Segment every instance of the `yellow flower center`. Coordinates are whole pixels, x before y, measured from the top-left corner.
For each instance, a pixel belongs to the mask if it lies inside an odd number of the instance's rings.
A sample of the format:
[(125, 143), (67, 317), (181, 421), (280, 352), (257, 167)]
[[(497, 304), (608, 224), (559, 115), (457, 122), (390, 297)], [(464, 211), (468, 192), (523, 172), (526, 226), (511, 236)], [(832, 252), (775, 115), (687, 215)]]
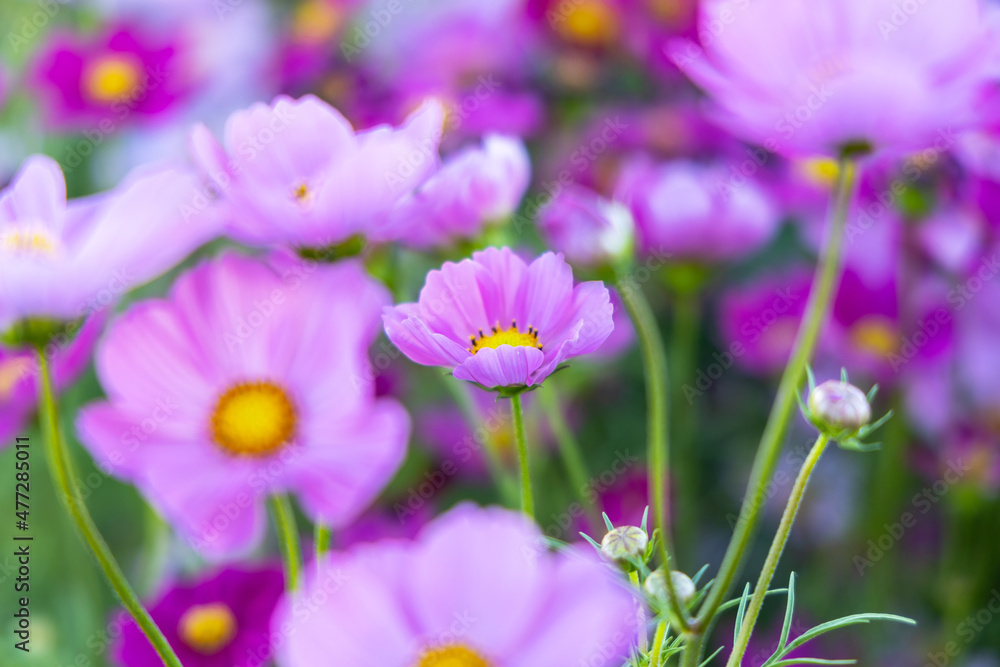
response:
[(860, 320), (851, 328), (850, 337), (853, 344), (860, 349), (885, 358), (897, 351), (899, 344), (899, 339), (895, 328), (891, 322), (882, 316), (868, 316)]
[(598, 46), (610, 43), (618, 36), (618, 21), (614, 10), (603, 0), (582, 0), (571, 9), (569, 14), (556, 24), (558, 32), (567, 40), (588, 46)]
[(462, 645), (449, 645), (441, 647), (429, 649), (423, 653), (415, 667), (490, 667), (489, 663), (476, 652)]
[(225, 604), (219, 603), (191, 606), (181, 618), (178, 625), (178, 632), (182, 640), (191, 648), (204, 655), (213, 655), (227, 646), (232, 640), (236, 633), (237, 627), (236, 618), (232, 612)]
[(219, 400), (212, 419), (213, 436), (216, 443), (231, 454), (256, 457), (267, 456), (279, 450), (293, 438), (296, 424), (296, 413), (291, 400), (281, 388), (268, 382), (251, 382), (237, 385), (228, 390)]
[(342, 24), (342, 17), (340, 13), (328, 0), (307, 0), (297, 6), (294, 12), (292, 20), (292, 33), (299, 40), (312, 43), (323, 41), (333, 36)]
[(41, 256), (46, 257), (54, 257), (60, 242), (44, 228), (37, 228), (13, 229), (0, 234), (0, 249), (8, 254)]
[(467, 350), (474, 354), (487, 347), (495, 349), (502, 345), (534, 347), (542, 351), (543, 347), (538, 338), (539, 332), (532, 327), (528, 327), (527, 332), (520, 332), (515, 321), (508, 329), (503, 330), (499, 328), (499, 324), (491, 328), (492, 333), (488, 336), (480, 329), (477, 336), (469, 336), (472, 346)]
[(86, 93), (92, 100), (103, 103), (111, 103), (128, 96), (136, 89), (140, 82), (141, 66), (134, 57), (117, 54), (102, 56), (89, 65), (84, 75), (84, 89)]
[(835, 183), (839, 175), (839, 165), (837, 161), (830, 158), (820, 157), (803, 160), (800, 164), (800, 168), (803, 174), (811, 181), (817, 184), (827, 187), (832, 187)]
[(6, 400), (15, 386), (30, 373), (31, 363), (28, 357), (23, 356), (19, 356), (0, 361), (0, 400)]

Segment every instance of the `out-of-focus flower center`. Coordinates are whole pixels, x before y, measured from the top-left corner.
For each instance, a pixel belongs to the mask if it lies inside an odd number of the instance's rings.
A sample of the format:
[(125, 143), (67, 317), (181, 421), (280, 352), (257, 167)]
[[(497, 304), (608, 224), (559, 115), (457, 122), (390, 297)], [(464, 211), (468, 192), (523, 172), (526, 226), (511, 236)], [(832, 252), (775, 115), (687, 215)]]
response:
[(850, 337), (853, 344), (860, 349), (881, 357), (886, 357), (896, 352), (899, 345), (899, 340), (895, 328), (891, 322), (885, 318), (877, 316), (869, 316), (860, 320), (851, 328)]
[(836, 182), (839, 175), (840, 168), (836, 160), (821, 157), (803, 160), (800, 164), (800, 169), (809, 180), (820, 185), (827, 187), (832, 187)]
[(6, 399), (10, 394), (12, 390), (22, 379), (28, 375), (31, 367), (31, 363), (27, 357), (21, 356), (9, 358), (0, 362), (0, 400)]
[(489, 663), (476, 652), (462, 645), (450, 645), (442, 647), (426, 650), (415, 667), (491, 667)]
[(140, 63), (133, 57), (118, 54), (102, 56), (89, 65), (84, 76), (84, 89), (86, 93), (92, 100), (103, 103), (108, 103), (116, 101), (128, 96), (136, 89), (140, 82), (141, 68)]
[(287, 394), (280, 387), (268, 382), (242, 383), (231, 388), (220, 398), (212, 418), (213, 437), (216, 443), (231, 454), (256, 457), (270, 455), (290, 442), (294, 434), (296, 423), (295, 409)]
[(599, 46), (613, 42), (618, 34), (618, 19), (613, 9), (603, 0), (582, 0), (574, 5), (565, 16), (558, 20), (555, 24), (558, 31), (566, 40), (589, 46)]
[(302, 183), (293, 190), (293, 197), (300, 204), (305, 205), (312, 201), (314, 197), (314, 193), (306, 183)]
[(191, 606), (181, 618), (178, 625), (178, 632), (182, 640), (191, 648), (204, 655), (211, 655), (217, 653), (228, 645), (236, 634), (237, 624), (234, 614), (225, 604), (219, 603)]
[(485, 348), (491, 348), (495, 349), (502, 345), (535, 347), (540, 350), (544, 348), (538, 338), (539, 332), (532, 327), (528, 327), (527, 332), (520, 332), (515, 321), (508, 329), (500, 329), (498, 325), (491, 328), (492, 333), (487, 335), (480, 329), (477, 336), (470, 336), (472, 345), (468, 350), (474, 354)]
[(0, 233), (0, 251), (7, 254), (51, 257), (55, 255), (60, 244), (57, 238), (43, 228), (27, 228), (25, 229), (13, 229)]
[(342, 24), (342, 17), (340, 13), (328, 0), (307, 0), (298, 5), (294, 12), (292, 20), (292, 32), (297, 40), (312, 43), (323, 41), (333, 36)]

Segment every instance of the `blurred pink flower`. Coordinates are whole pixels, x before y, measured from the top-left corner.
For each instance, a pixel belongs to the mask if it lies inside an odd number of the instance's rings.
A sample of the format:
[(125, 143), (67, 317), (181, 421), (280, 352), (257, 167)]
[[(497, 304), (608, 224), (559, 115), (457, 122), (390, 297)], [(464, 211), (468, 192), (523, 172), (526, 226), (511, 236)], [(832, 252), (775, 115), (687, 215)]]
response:
[(582, 283), (574, 287), (572, 270), (559, 254), (546, 253), (529, 265), (508, 248), (488, 248), (459, 263), (448, 263), (429, 273), (418, 302), (399, 305), (385, 310), (384, 321), (388, 338), (415, 363), (449, 367), (456, 378), (471, 381), (488, 388), (531, 386), (544, 380), (565, 360), (597, 350), (612, 332), (612, 309), (607, 288), (600, 281)]
[(487, 224), (503, 221), (515, 212), (529, 185), (531, 168), (530, 159), (522, 142), (516, 138), (490, 134), (483, 141), (482, 146), (468, 147), (447, 158), (439, 170), (399, 203), (389, 216), (384, 228), (371, 235), (377, 240), (397, 240), (418, 248), (447, 245), (461, 239), (475, 239)]
[(634, 599), (622, 580), (588, 548), (552, 553), (544, 545), (542, 533), (522, 515), (511, 511), (463, 504), (429, 523), (414, 542), (388, 541), (332, 555), (318, 570), (307, 575), (301, 599), (322, 600), (310, 614), (296, 613), (298, 597), (286, 596), (272, 620), (272, 628), (293, 627), (276, 660), (281, 667), (312, 667), (334, 655), (343, 666), (411, 667), (415, 665), (514, 665), (526, 667), (585, 664), (592, 656), (600, 656), (604, 665), (623, 661), (636, 635)]
[(633, 249), (634, 225), (632, 215), (628, 208), (619, 202), (605, 199), (592, 190), (570, 184), (558, 192), (538, 213), (537, 224), (549, 247), (564, 254), (570, 263), (583, 267), (597, 267), (630, 257)]
[(753, 252), (767, 242), (777, 230), (780, 215), (766, 192), (753, 182), (746, 179), (736, 180), (732, 171), (723, 164), (704, 165), (686, 161), (678, 161), (656, 164), (641, 156), (627, 164), (620, 175), (616, 197), (630, 206), (635, 218), (640, 253), (656, 252), (673, 254), (677, 259), (711, 261), (740, 258)]
[(278, 254), (269, 266), (231, 253), (181, 275), (167, 299), (137, 303), (114, 324), (97, 352), (97, 372), (109, 399), (84, 408), (76, 422), (82, 441), (111, 473), (134, 483), (198, 550), (211, 558), (242, 553), (259, 543), (265, 530), (264, 497), (274, 492), (295, 492), (307, 516), (337, 528), (350, 523), (383, 488), (404, 459), (409, 429), (408, 415), (395, 400), (374, 398), (367, 352), (376, 335), (378, 312), (390, 300), (386, 289), (372, 281), (355, 262), (320, 267)]
[(10, 186), (0, 193), (0, 331), (23, 317), (41, 317), (70, 320), (98, 311), (117, 301), (124, 292), (143, 284), (175, 265), (201, 244), (217, 236), (220, 229), (217, 217), (211, 207), (197, 207), (198, 180), (194, 174), (168, 166), (136, 170), (112, 191), (67, 203), (64, 177), (57, 162), (45, 156), (33, 156), (26, 161)]
[(281, 95), (269, 105), (257, 104), (231, 115), (226, 124), (223, 148), (204, 125), (197, 125), (191, 133), (191, 149), (195, 161), (205, 177), (213, 182), (222, 200), (230, 207), (230, 233), (239, 240), (256, 244), (286, 243), (297, 245), (326, 246), (363, 233), (387, 217), (396, 204), (433, 173), (438, 164), (437, 151), (443, 128), (443, 108), (433, 101), (413, 113), (405, 124), (397, 129), (382, 126), (356, 133), (347, 120), (335, 109), (312, 95), (295, 100)]
[(945, 148), (955, 141), (951, 132), (979, 126), (996, 117), (995, 101), (989, 97), (997, 75), (1000, 39), (994, 7), (982, 0), (916, 4), (911, 12), (895, 0), (706, 0), (700, 5), (700, 46), (692, 42), (677, 42), (672, 49), (673, 61), (713, 98), (720, 123), (770, 150), (790, 154), (836, 156), (847, 147), (902, 151), (936, 145)]

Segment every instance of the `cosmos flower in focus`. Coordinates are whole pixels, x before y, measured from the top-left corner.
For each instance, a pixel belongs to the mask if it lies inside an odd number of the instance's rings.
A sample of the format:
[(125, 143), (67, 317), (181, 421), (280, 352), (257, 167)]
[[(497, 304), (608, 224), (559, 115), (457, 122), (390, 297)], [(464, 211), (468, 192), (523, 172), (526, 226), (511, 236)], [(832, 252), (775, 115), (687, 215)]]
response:
[(415, 111), (399, 129), (381, 126), (357, 133), (337, 110), (311, 94), (296, 100), (280, 95), (269, 105), (257, 104), (229, 116), (221, 145), (202, 124), (192, 130), (190, 142), (193, 157), (203, 175), (213, 183), (221, 198), (231, 210), (229, 233), (239, 240), (255, 244), (277, 243), (310, 246), (327, 246), (365, 232), (385, 219), (394, 207), (438, 168), (437, 150), (443, 129), (443, 109), (437, 102), (428, 102)]
[(167, 111), (189, 92), (195, 81), (195, 74), (182, 55), (181, 36), (177, 34), (158, 34), (129, 25), (108, 26), (101, 34), (90, 37), (61, 32), (53, 35), (36, 57), (30, 83), (38, 93), (50, 122), (59, 127), (83, 127), (94, 125), (91, 131), (109, 135), (123, 121), (132, 115), (149, 117)]
[(689, 41), (675, 44), (671, 52), (675, 63), (712, 97), (720, 124), (767, 149), (788, 154), (837, 156), (845, 150), (912, 151), (934, 145), (941, 149), (949, 147), (951, 132), (997, 120), (995, 83), (1000, 63), (1000, 33), (993, 4), (978, 0), (914, 4), (915, 12), (895, 0), (709, 0), (701, 3), (700, 34), (709, 36), (701, 46)]
[(175, 265), (203, 243), (217, 236), (220, 229), (216, 214), (210, 207), (198, 208), (194, 200), (200, 186), (195, 174), (168, 166), (136, 170), (112, 191), (67, 202), (64, 176), (57, 162), (45, 156), (29, 157), (9, 187), (0, 193), (0, 332), (22, 318), (46, 318), (72, 320), (104, 309), (127, 291), (148, 281)]
[(112, 325), (97, 353), (97, 373), (109, 399), (84, 408), (76, 422), (82, 442), (112, 473), (133, 483), (197, 550), (212, 558), (242, 553), (259, 543), (265, 530), (264, 497), (284, 491), (295, 494), (309, 518), (337, 528), (351, 522), (377, 496), (403, 460), (409, 431), (409, 416), (394, 399), (375, 399), (368, 350), (376, 335), (379, 311), (390, 301), (386, 289), (369, 279), (360, 265), (349, 261), (321, 267), (280, 254), (265, 264), (230, 253), (180, 276), (167, 299), (137, 303)]
[(704, 165), (686, 161), (678, 161), (656, 164), (644, 158), (636, 158), (626, 164), (619, 179), (615, 198), (628, 204), (636, 221), (639, 250), (641, 254), (669, 253), (680, 259), (710, 262), (744, 257), (758, 249), (774, 235), (780, 221), (780, 215), (767, 193), (752, 181), (734, 179), (734, 172), (722, 164)]
[[(508, 665), (527, 667), (586, 664), (594, 656), (600, 656), (603, 664), (618, 664), (625, 658), (636, 634), (633, 596), (610, 567), (599, 562), (592, 550), (570, 549), (556, 553), (547, 552), (539, 529), (518, 513), (463, 504), (429, 523), (414, 542), (388, 541), (334, 555), (308, 576), (300, 597), (286, 597), (274, 616), (273, 629), (290, 623), (293, 631), (278, 652), (279, 667), (314, 667), (336, 654), (337, 664), (346, 667), (493, 667)], [(304, 600), (316, 601), (313, 613), (305, 613)]]
[(385, 229), (376, 233), (375, 237), (401, 241), (411, 246), (421, 248), (452, 243), (458, 239), (474, 239), (487, 223), (502, 221), (514, 213), (529, 185), (531, 166), (527, 150), (519, 139), (491, 134), (483, 140), (482, 146), (463, 149), (446, 160), (440, 169), (395, 208), (386, 223)]
[[(235, 665), (267, 665), (272, 648), (269, 626), (271, 616), (285, 588), (280, 568), (248, 569), (228, 568), (198, 582), (171, 585), (149, 608), (150, 614), (185, 667), (231, 667)], [(164, 664), (137, 625), (123, 613), (117, 620), (123, 630), (111, 650), (115, 662), (122, 667), (157, 667)]]
[(385, 331), (392, 342), (416, 364), (451, 367), (456, 378), (475, 382), (486, 388), (524, 388), (540, 383), (568, 358), (596, 351), (611, 333), (613, 326), (609, 291), (600, 281), (588, 282), (574, 286), (572, 271), (561, 255), (546, 252), (529, 265), (508, 248), (488, 248), (459, 263), (449, 262), (429, 273), (417, 303), (408, 303), (385, 309)]

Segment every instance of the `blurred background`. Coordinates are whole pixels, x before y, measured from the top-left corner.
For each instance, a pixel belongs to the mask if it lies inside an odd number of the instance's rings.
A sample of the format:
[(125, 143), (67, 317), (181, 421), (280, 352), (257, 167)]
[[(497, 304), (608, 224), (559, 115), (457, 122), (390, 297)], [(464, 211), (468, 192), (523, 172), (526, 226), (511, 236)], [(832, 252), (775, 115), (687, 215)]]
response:
[[(676, 565), (689, 573), (719, 562), (736, 520), (754, 452), (807, 295), (836, 165), (822, 159), (790, 161), (743, 143), (705, 116), (701, 95), (672, 64), (665, 48), (676, 38), (711, 39), (711, 26), (696, 27), (696, 0), (305, 0), (293, 2), (254, 0), (0, 0), (0, 184), (6, 184), (27, 154), (45, 152), (62, 164), (71, 197), (107, 190), (138, 164), (186, 157), (188, 128), (199, 120), (219, 134), (229, 113), (280, 94), (315, 94), (341, 110), (357, 128), (399, 123), (427, 96), (447, 106), (443, 158), (494, 133), (522, 138), (532, 157), (531, 183), (516, 212), (478, 234), (425, 250), (371, 248), (364, 254), (373, 274), (390, 277), (398, 301), (414, 300), (427, 270), (484, 245), (507, 244), (536, 253), (547, 245), (533, 222), (556, 192), (581, 188), (626, 203), (640, 230), (638, 267), (630, 277), (652, 300), (670, 349)], [(942, 136), (933, 150), (869, 162), (849, 228), (844, 276), (813, 367), (819, 380), (835, 377), (845, 366), (858, 386), (881, 385), (875, 413), (895, 410), (875, 454), (830, 450), (815, 475), (775, 583), (797, 572), (799, 628), (863, 610), (916, 617), (919, 628), (861, 626), (812, 651), (826, 659), (863, 656), (860, 664), (1000, 666), (1000, 458), (1000, 135)], [(115, 601), (53, 494), (32, 399), (19, 390), (26, 354), (0, 346), (0, 637), (0, 665), (107, 666)], [(591, 500), (617, 524), (639, 522), (647, 502), (644, 464), (645, 400), (639, 356), (626, 318), (599, 354), (552, 378), (555, 389), (527, 400), (542, 525), (550, 536), (571, 541), (581, 529), (599, 538), (604, 531), (579, 509), (578, 496)], [(463, 498), (499, 503), (504, 497), (488, 474), (483, 445), (490, 441), (513, 469), (507, 405), (409, 362), (382, 338), (371, 351), (380, 392), (403, 399), (416, 421), (408, 462), (376, 507), (335, 539), (340, 547), (385, 536), (412, 536), (429, 517)], [(166, 580), (193, 576), (208, 567), (167, 531), (132, 488), (98, 471), (74, 438), (72, 423), (78, 407), (102, 395), (88, 358), (101, 324), (64, 351), (63, 417), (91, 512), (140, 593), (153, 597)], [(32, 653), (13, 650), (15, 438), (30, 438)], [(815, 434), (798, 418), (768, 495), (765, 522), (743, 579), (755, 577), (797, 471)], [(778, 637), (783, 604), (767, 605), (746, 664), (760, 665)], [(585, 484), (572, 483), (557, 452), (567, 437), (577, 438), (585, 454)], [(166, 293), (177, 270), (100, 311), (105, 319), (129, 302)], [(712, 644), (725, 643), (732, 621), (723, 620)], [(221, 240), (197, 252), (187, 265), (229, 243)], [(279, 553), (272, 541), (258, 555), (264, 562)]]

